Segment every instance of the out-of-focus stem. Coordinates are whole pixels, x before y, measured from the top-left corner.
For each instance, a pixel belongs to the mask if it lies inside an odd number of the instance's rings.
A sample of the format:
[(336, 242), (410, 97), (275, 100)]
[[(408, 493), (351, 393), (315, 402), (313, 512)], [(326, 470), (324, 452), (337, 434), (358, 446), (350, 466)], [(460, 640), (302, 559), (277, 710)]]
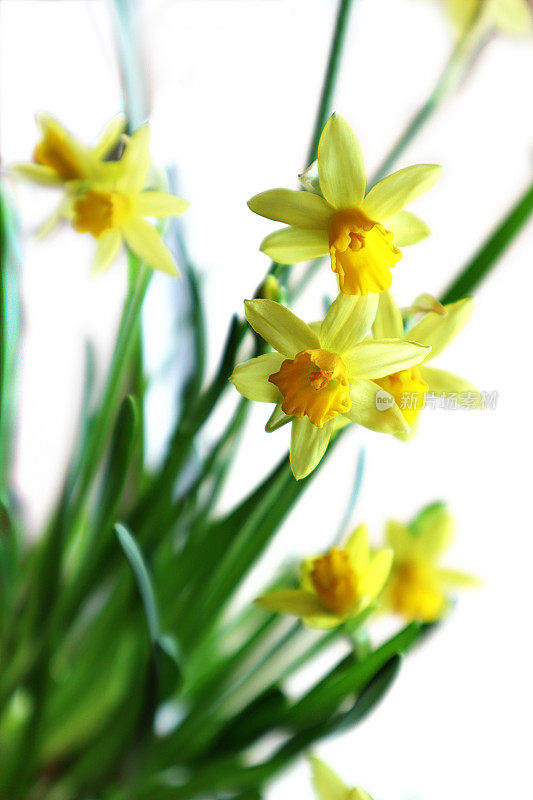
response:
[(468, 69), (470, 65), (480, 39), (481, 27), (480, 29), (477, 16), (468, 27), (456, 44), (432, 92), (416, 113), (376, 171), (369, 182), (370, 187), (376, 183), (388, 174), (393, 166), (434, 113), (455, 88)]
[(441, 303), (451, 303), (471, 293), (487, 275), (497, 260), (528, 220), (533, 212), (533, 181), (528, 188), (505, 218), (489, 237), (453, 282), (446, 290), (441, 299)]

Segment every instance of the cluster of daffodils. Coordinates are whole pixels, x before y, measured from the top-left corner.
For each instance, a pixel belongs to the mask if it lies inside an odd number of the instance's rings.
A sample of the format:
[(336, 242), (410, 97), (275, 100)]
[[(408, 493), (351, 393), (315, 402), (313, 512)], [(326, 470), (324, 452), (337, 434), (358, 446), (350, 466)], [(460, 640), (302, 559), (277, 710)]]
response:
[(384, 547), (372, 550), (366, 525), (360, 525), (341, 546), (332, 548), (324, 554), (307, 559), (302, 563), (300, 573), (300, 588), (275, 590), (257, 599), (256, 604), (266, 610), (298, 617), (308, 627), (326, 629), (339, 626), (358, 617), (369, 610), (392, 613), (402, 617), (407, 621), (434, 622), (444, 614), (450, 605), (450, 591), (478, 586), (477, 578), (463, 572), (442, 567), (440, 562), (445, 552), (452, 544), (455, 525), (453, 517), (442, 503), (436, 503), (426, 508), (408, 525), (392, 520), (386, 525)]
[[(265, 430), (271, 432), (289, 422), (292, 427), (290, 451), (291, 468), (297, 480), (306, 477), (319, 464), (331, 438), (343, 427), (353, 422), (375, 431), (409, 439), (415, 429), (427, 392), (477, 395), (473, 386), (462, 378), (427, 365), (437, 357), (467, 322), (474, 308), (469, 298), (443, 307), (437, 301), (409, 309), (404, 319), (391, 294), (392, 270), (402, 255), (401, 248), (423, 239), (430, 231), (424, 222), (403, 207), (434, 185), (442, 170), (436, 165), (414, 165), (390, 175), (366, 192), (366, 177), (360, 146), (350, 126), (337, 114), (328, 120), (320, 140), (317, 160), (300, 178), (304, 191), (276, 189), (255, 196), (248, 205), (256, 213), (289, 225), (265, 238), (260, 248), (277, 262), (287, 264), (329, 254), (332, 271), (337, 275), (340, 292), (321, 323), (306, 324), (281, 304), (263, 298), (245, 302), (246, 317), (251, 326), (274, 350), (237, 366), (230, 379), (241, 394), (250, 400), (276, 404)], [(408, 404), (401, 401), (407, 394), (411, 398)]]
[[(12, 168), (13, 174), (40, 184), (63, 189), (64, 196), (58, 209), (42, 228), (42, 233), (48, 233), (56, 223), (63, 219), (68, 220), (76, 231), (91, 234), (97, 242), (93, 265), (94, 272), (102, 272), (112, 264), (125, 241), (129, 249), (151, 268), (175, 275), (177, 270), (173, 257), (163, 243), (160, 233), (145, 217), (158, 218), (182, 214), (188, 207), (187, 201), (166, 192), (146, 188), (150, 159), (150, 131), (148, 125), (141, 126), (129, 137), (124, 136), (125, 118), (121, 115), (112, 120), (105, 129), (94, 147), (89, 147), (78, 140), (50, 115), (41, 114), (36, 118), (43, 137), (34, 150), (34, 163), (15, 164)], [(120, 158), (114, 157), (120, 149)]]

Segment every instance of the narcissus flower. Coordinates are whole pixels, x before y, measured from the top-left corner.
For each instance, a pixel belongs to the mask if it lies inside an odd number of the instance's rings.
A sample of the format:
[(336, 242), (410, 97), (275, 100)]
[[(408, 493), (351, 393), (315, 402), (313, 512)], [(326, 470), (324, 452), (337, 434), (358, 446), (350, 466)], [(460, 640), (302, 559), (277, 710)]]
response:
[(330, 307), (323, 322), (314, 330), (282, 305), (264, 298), (245, 302), (246, 316), (252, 328), (276, 350), (250, 360), (236, 367), (230, 379), (242, 395), (251, 400), (274, 403), (278, 405), (267, 424), (267, 431), (271, 431), (288, 422), (292, 423), (290, 456), (293, 473), (298, 480), (309, 474), (320, 461), (334, 432), (349, 422), (355, 422), (373, 430), (386, 433), (408, 432), (409, 426), (396, 403), (384, 411), (378, 410), (375, 397), (381, 390), (376, 381), (388, 375), (408, 369), (421, 362), (430, 353), (430, 347), (397, 338), (390, 338), (382, 341), (366, 340), (377, 310), (378, 296), (373, 294), (358, 298), (340, 294)]
[(391, 574), (382, 596), (383, 606), (409, 620), (418, 620), (431, 622), (437, 619), (447, 610), (449, 591), (458, 588), (470, 588), (478, 585), (478, 580), (469, 574), (439, 567), (441, 558), (453, 541), (455, 526), (453, 518), (444, 505), (439, 502), (426, 507), (408, 526), (394, 521), (388, 523), (386, 529), (386, 543), (394, 551), (394, 560)]
[(117, 255), (124, 240), (132, 251), (152, 268), (174, 275), (178, 273), (173, 258), (163, 243), (159, 231), (143, 217), (163, 217), (182, 214), (188, 207), (187, 201), (165, 192), (143, 190), (150, 159), (149, 150), (150, 131), (148, 125), (143, 125), (135, 131), (127, 143), (121, 159), (109, 165), (110, 172), (105, 181), (90, 183), (74, 198), (72, 210), (72, 225), (78, 232), (87, 232), (97, 239), (97, 248), (92, 268), (98, 273), (109, 267)]
[(402, 316), (390, 292), (385, 292), (380, 295), (378, 309), (373, 327), (373, 333), (376, 338), (399, 338), (405, 335), (411, 340), (423, 345), (431, 347), (431, 352), (422, 364), (386, 376), (376, 381), (387, 392), (392, 395), (410, 427), (410, 433), (415, 432), (415, 424), (424, 404), (427, 393), (452, 398), (457, 404), (471, 407), (479, 407), (481, 400), (480, 394), (472, 384), (455, 374), (427, 365), (444, 350), (468, 322), (473, 312), (473, 300), (468, 298), (443, 306), (434, 301), (436, 310), (425, 313), (421, 320), (405, 334)]
[(53, 117), (41, 112), (36, 119), (42, 134), (42, 140), (36, 145), (33, 156), (35, 163), (21, 163), (13, 164), (10, 169), (15, 175), (41, 184), (58, 186), (68, 184), (74, 181), (89, 181), (102, 180), (109, 162), (104, 161), (118, 144), (125, 128), (126, 119), (123, 114), (117, 115), (107, 124), (94, 147), (89, 147), (75, 137)]
[(251, 210), (264, 217), (285, 223), (290, 226), (267, 236), (261, 244), (261, 250), (278, 263), (289, 264), (330, 254), (332, 271), (337, 274), (341, 292), (353, 295), (364, 295), (370, 292), (380, 292), (390, 287), (392, 279), (391, 269), (402, 256), (399, 248), (419, 241), (429, 234), (428, 226), (412, 213), (403, 210), (406, 205), (431, 188), (441, 174), (441, 167), (434, 165), (417, 165), (403, 169), (383, 179), (366, 194), (366, 174), (360, 145), (353, 131), (343, 118), (335, 114), (327, 122), (320, 139), (317, 161), (300, 178), (305, 191), (274, 189), (254, 196), (248, 203)]
[(34, 164), (14, 164), (11, 169), (15, 175), (43, 184), (64, 187), (65, 196), (58, 209), (40, 230), (42, 235), (62, 219), (69, 219), (76, 231), (91, 233), (98, 243), (92, 269), (97, 273), (108, 268), (118, 254), (124, 240), (132, 251), (151, 267), (176, 276), (177, 270), (171, 255), (163, 243), (159, 232), (144, 217), (163, 217), (182, 214), (189, 206), (185, 200), (165, 192), (144, 190), (150, 160), (149, 147), (150, 134), (148, 125), (143, 125), (128, 139), (121, 159), (113, 161), (105, 160), (117, 145), (124, 131), (125, 119), (121, 114), (110, 122), (93, 148), (87, 146), (74, 137), (51, 116), (42, 114), (37, 117), (43, 137), (35, 149)]
[(299, 617), (307, 626), (325, 629), (335, 627), (355, 617), (371, 604), (381, 592), (390, 572), (392, 561), (392, 550), (386, 549), (371, 553), (367, 527), (361, 524), (340, 548), (334, 547), (324, 554), (307, 560), (302, 564), (301, 589), (274, 591), (257, 599), (256, 604), (267, 610)]
[(475, 24), (480, 30), (496, 29), (513, 34), (522, 34), (532, 31), (532, 12), (527, 0), (445, 0), (448, 13), (459, 36)]
[(316, 795), (318, 800), (373, 800), (367, 792), (360, 788), (349, 789), (339, 777), (324, 763), (318, 759), (314, 757), (310, 759), (312, 770), (312, 780)]

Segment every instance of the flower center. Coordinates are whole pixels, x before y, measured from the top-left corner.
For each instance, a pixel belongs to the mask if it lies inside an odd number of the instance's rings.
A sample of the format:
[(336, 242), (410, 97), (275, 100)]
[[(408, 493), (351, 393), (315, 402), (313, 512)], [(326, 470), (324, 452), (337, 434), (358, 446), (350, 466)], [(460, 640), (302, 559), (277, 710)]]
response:
[(283, 362), (279, 371), (271, 375), (268, 380), (278, 387), (284, 398), (282, 409), (287, 415), (301, 418), (306, 415), (314, 425), (320, 428), (329, 420), (351, 408), (348, 380), (344, 363), (339, 355), (323, 350), (317, 349), (301, 351), (294, 359), (288, 359)]
[(315, 559), (311, 577), (315, 590), (322, 605), (330, 612), (341, 614), (347, 613), (356, 605), (358, 598), (357, 576), (353, 568), (350, 554), (344, 549), (333, 548), (325, 555)]
[(69, 148), (67, 140), (57, 132), (53, 131), (46, 134), (42, 141), (37, 144), (34, 151), (34, 158), (35, 162), (41, 165), (50, 167), (56, 171), (64, 180), (70, 180), (83, 177), (80, 171), (79, 166), (74, 155)]
[(392, 280), (391, 268), (401, 259), (402, 253), (393, 243), (394, 234), (377, 222), (373, 221), (358, 209), (336, 212), (330, 224), (329, 237), (331, 264), (332, 270), (338, 275), (340, 288), (343, 293), (354, 295), (364, 295), (370, 292), (380, 293), (390, 287)]
[(91, 189), (81, 196), (75, 203), (73, 227), (80, 232), (88, 232), (97, 238), (110, 229), (121, 227), (133, 213), (132, 201), (129, 196), (114, 192)]
[(404, 417), (409, 425), (412, 425), (423, 407), (425, 394), (429, 390), (429, 386), (422, 378), (419, 368), (415, 366), (374, 381), (393, 396)]
[(431, 622), (438, 618), (442, 613), (446, 600), (434, 571), (416, 562), (407, 562), (396, 566), (391, 577), (388, 589), (391, 604), (394, 610), (408, 619), (414, 619)]

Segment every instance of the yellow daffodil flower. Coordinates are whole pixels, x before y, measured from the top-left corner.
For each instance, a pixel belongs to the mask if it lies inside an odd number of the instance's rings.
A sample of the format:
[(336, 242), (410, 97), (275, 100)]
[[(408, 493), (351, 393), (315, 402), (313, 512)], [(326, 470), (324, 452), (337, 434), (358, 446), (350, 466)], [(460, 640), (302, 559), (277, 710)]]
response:
[(154, 226), (145, 220), (144, 216), (159, 217), (182, 214), (188, 207), (187, 201), (168, 193), (143, 189), (150, 160), (149, 147), (150, 132), (148, 125), (143, 125), (135, 131), (127, 143), (121, 159), (109, 166), (112, 170), (107, 180), (88, 184), (85, 190), (79, 192), (73, 204), (72, 225), (78, 232), (87, 232), (97, 239), (97, 247), (93, 265), (94, 271), (101, 272), (109, 267), (117, 255), (124, 240), (132, 252), (153, 268), (177, 276), (177, 269), (170, 253), (162, 242), (161, 235)]
[(314, 757), (310, 759), (312, 770), (312, 781), (316, 794), (317, 800), (372, 800), (369, 794), (361, 788), (357, 787), (353, 789), (349, 789), (339, 777), (324, 763)]
[(290, 458), (293, 473), (298, 480), (309, 474), (320, 461), (334, 432), (350, 421), (383, 433), (408, 432), (409, 427), (398, 406), (392, 401), (389, 408), (383, 411), (376, 409), (376, 395), (382, 390), (376, 381), (419, 364), (430, 351), (430, 347), (403, 340), (403, 336), (382, 340), (365, 340), (376, 315), (378, 296), (355, 297), (339, 294), (319, 326), (310, 327), (282, 305), (264, 298), (245, 302), (246, 316), (252, 328), (272, 346), (275, 351), (252, 359), (236, 367), (230, 379), (242, 395), (251, 400), (277, 404), (267, 426), (269, 432), (288, 422), (292, 423)]
[(307, 560), (302, 564), (301, 589), (274, 591), (257, 599), (256, 604), (266, 610), (298, 617), (309, 627), (325, 629), (335, 627), (357, 616), (377, 598), (386, 582), (390, 572), (392, 561), (392, 550), (386, 549), (371, 553), (368, 532), (366, 525), (360, 525), (340, 548), (334, 547), (324, 554)]
[(37, 122), (42, 134), (42, 139), (34, 149), (34, 163), (19, 163), (11, 165), (11, 170), (16, 176), (46, 185), (63, 185), (75, 181), (91, 181), (102, 180), (108, 162), (104, 161), (118, 144), (125, 128), (126, 118), (122, 113), (113, 118), (104, 129), (95, 146), (89, 147), (75, 137), (53, 117), (45, 113), (37, 114)]
[(305, 191), (274, 189), (254, 196), (249, 202), (250, 209), (261, 216), (285, 223), (290, 226), (266, 236), (260, 249), (278, 263), (289, 264), (330, 254), (332, 271), (337, 274), (341, 292), (352, 295), (364, 295), (370, 292), (380, 292), (390, 287), (392, 279), (391, 269), (402, 256), (399, 248), (419, 241), (429, 234), (428, 226), (412, 213), (403, 210), (406, 205), (430, 189), (440, 176), (442, 167), (434, 165), (417, 165), (405, 168), (383, 179), (366, 194), (366, 173), (360, 145), (353, 131), (343, 118), (335, 114), (326, 123), (320, 139), (317, 161), (300, 178)]
[(383, 606), (409, 620), (417, 620), (431, 622), (442, 616), (448, 605), (448, 591), (457, 588), (470, 588), (478, 585), (477, 579), (465, 573), (440, 567), (439, 563), (444, 553), (450, 546), (453, 540), (455, 527), (454, 519), (443, 504), (439, 503), (426, 507), (409, 526), (391, 520), (386, 528), (386, 542), (395, 554), (391, 574), (382, 596)]
[[(402, 316), (390, 292), (385, 292), (380, 295), (378, 309), (373, 327), (373, 333), (376, 338), (400, 338), (406, 335), (412, 341), (431, 347), (431, 352), (422, 364), (386, 376), (376, 381), (385, 391), (392, 395), (410, 427), (410, 434), (414, 433), (418, 416), (424, 404), (425, 397), (428, 392), (441, 396), (451, 396), (460, 405), (471, 407), (479, 407), (481, 401), (479, 392), (473, 385), (461, 377), (427, 365), (441, 353), (469, 321), (473, 311), (473, 300), (468, 298), (443, 306), (434, 301), (436, 309), (426, 312), (421, 320), (405, 334)], [(425, 301), (426, 307), (430, 307), (427, 296), (423, 296)], [(411, 310), (418, 311), (417, 301)]]
[(520, 34), (531, 32), (532, 26), (532, 13), (531, 8), (527, 0), (445, 0), (447, 10), (450, 18), (458, 35), (462, 34), (475, 23), (480, 30), (497, 29), (507, 33)]

